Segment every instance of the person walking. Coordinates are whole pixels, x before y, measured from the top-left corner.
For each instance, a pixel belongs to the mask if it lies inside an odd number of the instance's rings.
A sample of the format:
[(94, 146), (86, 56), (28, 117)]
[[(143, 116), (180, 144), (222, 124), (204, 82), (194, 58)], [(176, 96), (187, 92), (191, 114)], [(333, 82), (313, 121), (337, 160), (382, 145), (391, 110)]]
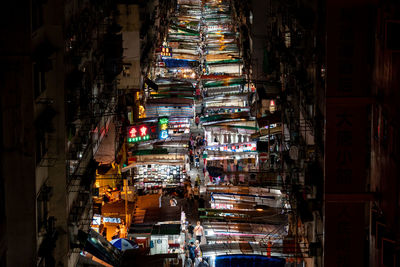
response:
[(200, 259), (199, 257), (199, 262), (197, 266), (200, 267), (209, 267), (209, 266), (208, 262), (204, 260), (205, 259), (201, 257)]
[(198, 129), (199, 127), (200, 119), (198, 115), (195, 117), (195, 122)]
[(185, 258), (184, 267), (192, 267), (193, 262), (192, 261), (192, 260), (189, 256), (189, 251), (187, 251), (185, 255)]
[(198, 173), (197, 176), (195, 180), (195, 183), (197, 183), (197, 185), (201, 185), (201, 181), (200, 176)]
[(199, 152), (197, 152), (195, 156), (195, 167), (198, 168), (199, 168), (200, 164), (199, 161), (200, 163), (200, 159)]
[(204, 230), (200, 223), (200, 221), (197, 221), (197, 224), (195, 228), (194, 229), (194, 233), (196, 236), (196, 240), (198, 240), (200, 244), (201, 243), (201, 239), (204, 234)]
[(191, 149), (190, 148), (189, 153), (190, 162), (192, 165), (194, 161), (193, 158), (193, 150)]
[(189, 253), (189, 258), (191, 259), (192, 263), (194, 262), (196, 257), (195, 252), (195, 248), (196, 248), (193, 242), (194, 241), (191, 241), (188, 249)]
[(113, 236), (112, 235), (112, 240), (120, 238), (120, 228), (118, 224), (116, 227), (116, 229)]
[(188, 227), (187, 230), (188, 228), (188, 233), (191, 240), (193, 237), (194, 231), (194, 227), (191, 222), (188, 223)]
[(195, 248), (196, 246), (195, 251), (196, 258), (197, 257), (201, 257), (202, 255), (200, 247), (200, 243), (197, 239), (195, 242)]
[(193, 189), (193, 193), (195, 201), (196, 200), (200, 199), (199, 198), (200, 193), (199, 186), (195, 186)]

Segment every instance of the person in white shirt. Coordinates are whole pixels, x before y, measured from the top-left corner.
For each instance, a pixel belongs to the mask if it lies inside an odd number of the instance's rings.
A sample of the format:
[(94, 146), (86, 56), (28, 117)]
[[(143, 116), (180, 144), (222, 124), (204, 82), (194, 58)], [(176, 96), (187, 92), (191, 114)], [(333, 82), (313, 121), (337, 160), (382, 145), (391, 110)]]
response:
[(200, 224), (200, 221), (198, 221), (196, 227), (194, 229), (194, 233), (196, 237), (196, 240), (200, 241), (198, 242), (201, 243), (201, 239), (204, 234), (204, 232), (203, 228)]

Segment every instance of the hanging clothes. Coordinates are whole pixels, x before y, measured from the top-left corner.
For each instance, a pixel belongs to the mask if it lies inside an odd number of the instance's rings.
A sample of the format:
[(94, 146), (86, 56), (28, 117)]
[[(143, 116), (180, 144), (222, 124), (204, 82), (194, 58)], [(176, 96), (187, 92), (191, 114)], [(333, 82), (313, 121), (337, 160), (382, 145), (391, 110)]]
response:
[(226, 173), (227, 169), (228, 164), (226, 159), (224, 159), (223, 162), (223, 169)]

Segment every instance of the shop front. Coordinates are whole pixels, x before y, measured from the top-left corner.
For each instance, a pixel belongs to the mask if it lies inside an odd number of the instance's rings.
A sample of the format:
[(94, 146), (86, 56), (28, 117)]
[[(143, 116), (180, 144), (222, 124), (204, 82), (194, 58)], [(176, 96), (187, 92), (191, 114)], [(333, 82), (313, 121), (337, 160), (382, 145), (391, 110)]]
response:
[(150, 255), (174, 253), (183, 253), (185, 237), (184, 228), (183, 224), (185, 220), (185, 216), (184, 212), (181, 212), (179, 207), (173, 206), (164, 206), (162, 207), (150, 207), (136, 210), (133, 218), (133, 222), (128, 233), (128, 238), (133, 239), (139, 246), (150, 249)]
[[(251, 178), (248, 174), (248, 172), (253, 171), (257, 171), (258, 168), (257, 153), (249, 152), (223, 152), (208, 150), (207, 153), (206, 167), (207, 171), (210, 181), (216, 184), (230, 184), (249, 183), (249, 179)], [(253, 149), (250, 145), (249, 150)], [(236, 148), (234, 145), (232, 149)]]
[(181, 230), (181, 224), (161, 224), (154, 226), (151, 234), (150, 245), (151, 250), (150, 251), (151, 255), (159, 254), (176, 253), (183, 253), (183, 249), (182, 244), (184, 240), (184, 234)]
[(164, 164), (137, 164), (133, 169), (133, 178), (135, 187), (139, 194), (144, 193), (152, 193), (156, 192), (161, 189), (165, 189), (174, 188), (183, 186), (183, 183), (186, 177), (186, 171), (183, 164), (168, 165)]
[(140, 155), (136, 155), (134, 161), (122, 170), (123, 173), (127, 173), (128, 179), (133, 186), (138, 195), (149, 194), (157, 194), (162, 191), (167, 191), (183, 187), (183, 183), (187, 175), (185, 165), (186, 155), (180, 154), (160, 154)]

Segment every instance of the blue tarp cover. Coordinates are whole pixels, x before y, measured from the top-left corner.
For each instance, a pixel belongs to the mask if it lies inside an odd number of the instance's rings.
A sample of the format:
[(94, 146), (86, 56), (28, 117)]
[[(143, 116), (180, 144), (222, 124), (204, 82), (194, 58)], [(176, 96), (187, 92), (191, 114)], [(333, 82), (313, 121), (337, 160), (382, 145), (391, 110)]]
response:
[(269, 258), (267, 256), (257, 255), (246, 255), (240, 254), (238, 255), (229, 255), (217, 256), (215, 260), (215, 266), (218, 267), (262, 267), (266, 266), (271, 267), (285, 267), (285, 260), (280, 258), (273, 257)]
[(194, 66), (196, 63), (196, 61), (194, 60), (175, 59), (171, 58), (163, 58), (163, 60), (168, 68), (173, 68), (186, 67), (190, 68)]

